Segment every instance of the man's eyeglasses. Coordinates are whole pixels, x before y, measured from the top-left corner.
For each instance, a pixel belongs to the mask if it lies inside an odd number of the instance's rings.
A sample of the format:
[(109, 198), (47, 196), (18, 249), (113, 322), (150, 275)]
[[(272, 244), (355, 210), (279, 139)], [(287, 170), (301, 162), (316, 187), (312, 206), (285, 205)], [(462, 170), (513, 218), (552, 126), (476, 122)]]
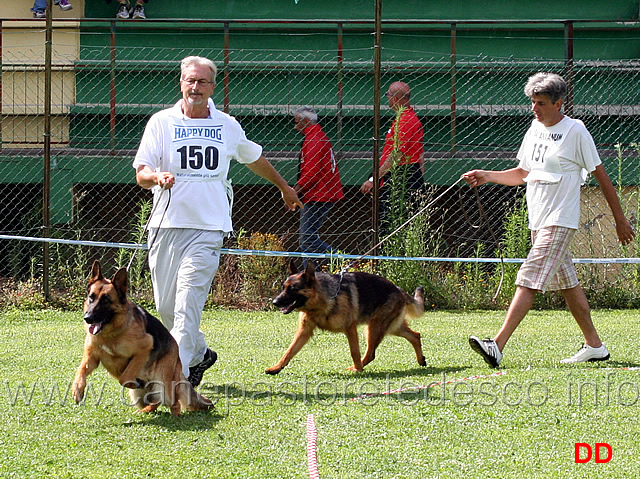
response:
[(189, 79), (184, 79), (180, 80), (191, 86), (192, 86), (196, 84), (196, 83), (200, 85), (201, 86), (205, 87), (214, 83), (214, 82), (203, 79), (199, 79), (187, 78)]

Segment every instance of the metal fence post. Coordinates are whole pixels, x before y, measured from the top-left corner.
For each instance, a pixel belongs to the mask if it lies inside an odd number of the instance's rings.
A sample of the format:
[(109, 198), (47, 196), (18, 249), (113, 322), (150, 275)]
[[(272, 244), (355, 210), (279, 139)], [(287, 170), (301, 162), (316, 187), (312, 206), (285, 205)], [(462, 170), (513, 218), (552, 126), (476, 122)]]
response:
[(117, 101), (116, 94), (116, 68), (117, 56), (116, 33), (115, 19), (110, 22), (110, 103), (110, 129), (110, 154), (115, 156), (116, 138), (116, 105)]
[(342, 139), (343, 134), (342, 130), (343, 110), (343, 54), (344, 56), (343, 47), (343, 26), (342, 22), (338, 22), (337, 25), (337, 115), (336, 113), (337, 130), (336, 155), (338, 160), (342, 158)]
[[(374, 59), (373, 112), (373, 162), (372, 166), (373, 170), (373, 198), (372, 229), (373, 233), (372, 246), (378, 245), (379, 218), (379, 151), (380, 141), (379, 137), (380, 131), (381, 75), (381, 26), (382, 0), (376, 0), (375, 9)], [(375, 250), (373, 254), (378, 253)]]
[(571, 21), (566, 21), (564, 25), (565, 60), (565, 79), (567, 83), (567, 95), (564, 104), (564, 111), (568, 116), (573, 117), (574, 103), (574, 83), (573, 79), (574, 61), (574, 23)]
[[(51, 173), (50, 169), (51, 163), (51, 105), (52, 101), (51, 97), (52, 85), (52, 6), (53, 0), (47, 0), (46, 13), (45, 50), (45, 74), (44, 97), (44, 142), (43, 175), (43, 236), (46, 238), (50, 237), (50, 201)], [(50, 297), (49, 270), (50, 266), (49, 249), (49, 243), (45, 241), (43, 244), (43, 277), (42, 284), (45, 301), (49, 301)]]
[(456, 114), (457, 98), (457, 86), (456, 65), (457, 57), (456, 59), (457, 45), (457, 23), (451, 23), (451, 50), (450, 55), (451, 67), (450, 71), (451, 75), (451, 107), (450, 128), (451, 126), (450, 148), (452, 157), (456, 153), (457, 135), (457, 118)]
[(230, 63), (230, 26), (229, 22), (224, 22), (224, 67), (223, 82), (224, 88), (223, 111), (228, 114), (229, 112), (230, 99), (229, 92), (229, 85)]

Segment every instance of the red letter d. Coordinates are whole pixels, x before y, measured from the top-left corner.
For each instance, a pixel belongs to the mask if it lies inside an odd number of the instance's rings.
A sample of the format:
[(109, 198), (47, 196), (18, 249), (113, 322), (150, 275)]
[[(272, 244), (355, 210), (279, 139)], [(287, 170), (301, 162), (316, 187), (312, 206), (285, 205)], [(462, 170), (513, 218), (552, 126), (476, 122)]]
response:
[[(612, 458), (612, 450), (611, 446), (607, 443), (595, 443), (595, 462), (598, 463), (605, 463), (609, 462)], [(601, 458), (599, 452), (601, 447), (602, 447), (606, 448), (608, 452), (608, 456), (605, 458)]]
[[(587, 463), (591, 460), (592, 456), (592, 449), (590, 445), (586, 443), (575, 443), (574, 461), (576, 464), (579, 463)], [(580, 448), (586, 448), (588, 452), (588, 456), (584, 459), (580, 459)]]

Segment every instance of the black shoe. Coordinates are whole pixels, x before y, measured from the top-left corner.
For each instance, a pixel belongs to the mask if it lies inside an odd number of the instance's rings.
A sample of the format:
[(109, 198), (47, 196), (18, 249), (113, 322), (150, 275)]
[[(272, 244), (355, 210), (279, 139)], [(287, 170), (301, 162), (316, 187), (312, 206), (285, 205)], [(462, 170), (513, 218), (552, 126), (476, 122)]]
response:
[(208, 347), (205, 353), (204, 358), (200, 363), (195, 366), (189, 368), (189, 377), (187, 378), (190, 383), (194, 388), (198, 386), (201, 382), (205, 371), (214, 365), (217, 359), (217, 353), (209, 348)]

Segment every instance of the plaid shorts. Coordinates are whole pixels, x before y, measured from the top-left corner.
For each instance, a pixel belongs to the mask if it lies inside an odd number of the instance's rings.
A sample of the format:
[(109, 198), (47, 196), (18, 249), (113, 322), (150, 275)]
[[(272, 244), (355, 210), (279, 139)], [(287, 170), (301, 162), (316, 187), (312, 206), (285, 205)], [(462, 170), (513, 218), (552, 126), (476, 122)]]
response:
[(516, 285), (525, 287), (543, 292), (569, 289), (578, 286), (579, 283), (569, 250), (569, 246), (576, 230), (559, 226), (551, 226), (535, 231), (531, 231), (532, 247), (525, 261), (520, 268), (515, 281)]

